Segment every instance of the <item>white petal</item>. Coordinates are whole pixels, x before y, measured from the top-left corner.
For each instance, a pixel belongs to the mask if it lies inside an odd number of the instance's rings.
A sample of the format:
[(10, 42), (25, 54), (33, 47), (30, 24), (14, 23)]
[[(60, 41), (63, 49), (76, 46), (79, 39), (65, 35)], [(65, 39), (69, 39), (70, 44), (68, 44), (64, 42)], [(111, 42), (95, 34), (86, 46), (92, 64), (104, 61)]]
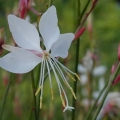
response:
[(87, 71), (86, 67), (81, 64), (78, 64), (78, 72), (82, 74), (86, 74), (87, 72)]
[(35, 66), (41, 62), (41, 58), (35, 55), (31, 52), (23, 49), (19, 49), (14, 51), (13, 51), (10, 53), (1, 58), (0, 59), (0, 67), (1, 67), (6, 70), (10, 72), (17, 73), (24, 73), (28, 72), (34, 68)]
[(95, 67), (93, 70), (93, 75), (96, 76), (103, 76), (105, 73), (107, 69), (106, 66), (100, 65), (102, 66)]
[(54, 57), (58, 57), (58, 56), (63, 58), (67, 57), (68, 53), (68, 50), (70, 46), (72, 41), (74, 38), (74, 34), (72, 33), (68, 33), (64, 34), (61, 34), (58, 40), (52, 45), (51, 50), (51, 55)]
[(57, 27), (58, 21), (56, 12), (56, 8), (53, 6), (51, 6), (42, 16), (40, 20), (39, 27), (40, 32), (44, 40), (44, 44), (48, 52), (50, 50), (51, 46), (58, 38), (60, 34), (60, 32), (58, 26)]
[(84, 74), (80, 75), (80, 77), (81, 81), (80, 81), (82, 85), (84, 85), (88, 83), (88, 76), (85, 74)]
[(40, 39), (37, 29), (31, 24), (25, 20), (19, 18), (13, 15), (9, 15), (8, 18), (9, 27), (13, 37), (18, 46), (19, 46), (25, 49), (34, 50), (41, 52), (42, 51), (40, 47)]
[(21, 49), (21, 48), (8, 45), (4, 44), (3, 46), (2, 44), (2, 48), (4, 48), (6, 50), (10, 51), (14, 51), (20, 49)]

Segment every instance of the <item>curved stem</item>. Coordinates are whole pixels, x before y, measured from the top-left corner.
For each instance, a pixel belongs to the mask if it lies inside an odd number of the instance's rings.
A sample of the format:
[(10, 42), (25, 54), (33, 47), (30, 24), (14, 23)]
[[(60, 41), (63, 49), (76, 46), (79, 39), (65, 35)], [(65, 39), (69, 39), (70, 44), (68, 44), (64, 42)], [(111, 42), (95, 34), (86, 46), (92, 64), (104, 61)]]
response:
[(100, 111), (103, 106), (105, 100), (109, 92), (111, 87), (112, 87), (112, 82), (115, 78), (120, 68), (120, 61), (115, 72), (111, 75), (107, 86), (103, 97), (102, 100), (95, 113), (92, 120), (96, 120), (97, 117)]
[[(83, 19), (84, 20), (81, 20), (82, 18), (81, 19), (80, 17), (81, 22), (78, 27), (75, 33), (77, 33), (82, 27), (89, 15), (93, 10), (95, 7), (98, 1), (99, 0), (94, 0), (94, 1), (90, 9), (86, 14)], [(89, 3), (87, 6), (88, 8)], [(88, 2), (89, 2), (89, 1), (88, 0)], [(87, 9), (87, 8), (86, 7), (86, 9)], [(84, 11), (83, 12), (84, 14)]]

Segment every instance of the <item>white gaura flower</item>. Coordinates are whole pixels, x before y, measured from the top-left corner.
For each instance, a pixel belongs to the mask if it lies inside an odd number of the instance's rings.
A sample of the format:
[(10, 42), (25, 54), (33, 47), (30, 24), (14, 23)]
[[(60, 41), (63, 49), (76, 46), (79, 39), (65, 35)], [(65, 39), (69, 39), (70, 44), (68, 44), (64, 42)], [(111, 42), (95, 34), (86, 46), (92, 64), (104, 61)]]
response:
[[(71, 110), (75, 108), (69, 106), (67, 97), (60, 80), (61, 79), (70, 90), (75, 98), (76, 100), (76, 97), (71, 86), (70, 86), (63, 73), (62, 70), (71, 78), (74, 80), (75, 79), (71, 76), (74, 75), (78, 77), (76, 73), (74, 73), (67, 68), (59, 62), (56, 58), (56, 57), (60, 57), (65, 58), (68, 54), (68, 50), (72, 41), (74, 38), (74, 34), (72, 33), (60, 34), (60, 31), (57, 25), (58, 21), (56, 13), (56, 8), (52, 5), (42, 16), (40, 20), (39, 26), (39, 30), (41, 35), (43, 39), (43, 43), (46, 49), (47, 50), (43, 50), (40, 46), (40, 39), (39, 34), (36, 28), (31, 24), (24, 20), (17, 17), (13, 15), (9, 15), (8, 18), (9, 27), (13, 37), (18, 47), (15, 47), (7, 45), (3, 45), (3, 48), (11, 52), (1, 58), (0, 59), (0, 66), (4, 69), (11, 72), (16, 73), (26, 73), (30, 71), (37, 65), (41, 62), (41, 68), (39, 84), (38, 90), (36, 92), (36, 96), (41, 89), (40, 98), (40, 109), (42, 106), (43, 84), (44, 82), (45, 68), (47, 68), (50, 85), (51, 89), (52, 99), (54, 98), (53, 94), (52, 77), (51, 79), (50, 68), (51, 68), (55, 76), (59, 91), (61, 100), (64, 107), (65, 107), (64, 111), (68, 109), (69, 110)], [(59, 73), (60, 77), (58, 77), (57, 73)]]

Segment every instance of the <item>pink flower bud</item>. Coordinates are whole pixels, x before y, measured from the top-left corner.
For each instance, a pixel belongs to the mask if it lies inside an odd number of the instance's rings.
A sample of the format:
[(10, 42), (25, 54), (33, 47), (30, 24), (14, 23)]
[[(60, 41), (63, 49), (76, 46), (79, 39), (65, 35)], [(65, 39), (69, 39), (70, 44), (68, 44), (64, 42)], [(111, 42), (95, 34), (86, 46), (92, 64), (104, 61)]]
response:
[(119, 63), (115, 63), (112, 65), (111, 72), (112, 73), (114, 73), (118, 64)]
[(120, 75), (118, 76), (117, 77), (112, 83), (113, 85), (117, 84), (120, 80)]
[(4, 29), (2, 27), (0, 30), (0, 54), (2, 54), (3, 50), (2, 45), (3, 45), (5, 40), (4, 33)]
[(26, 15), (31, 5), (30, 2), (30, 0), (20, 0), (19, 3), (19, 9), (18, 7), (19, 16), (20, 18), (24, 18)]
[(81, 36), (84, 32), (85, 31), (85, 27), (82, 27), (75, 35), (74, 41), (75, 40)]
[(120, 43), (118, 46), (118, 59), (120, 62)]

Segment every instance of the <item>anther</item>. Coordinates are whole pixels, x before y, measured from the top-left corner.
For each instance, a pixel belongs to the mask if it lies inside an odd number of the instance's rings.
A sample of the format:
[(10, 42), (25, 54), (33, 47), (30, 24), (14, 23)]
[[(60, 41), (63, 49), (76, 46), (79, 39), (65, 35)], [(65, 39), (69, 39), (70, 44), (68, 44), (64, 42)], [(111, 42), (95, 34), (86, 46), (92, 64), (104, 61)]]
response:
[(60, 95), (60, 96), (62, 103), (63, 107), (65, 107), (65, 102), (62, 95)]
[(71, 73), (70, 75), (67, 71), (67, 73), (72, 80), (75, 81), (76, 81), (71, 75)]
[(71, 86), (70, 89), (75, 99), (77, 99), (77, 98)]
[(69, 89), (69, 87), (66, 81), (64, 79), (64, 83)]
[(80, 80), (80, 77), (75, 73), (74, 72), (75, 76), (79, 79), (77, 80)]
[(35, 94), (36, 97), (37, 95), (40, 91), (41, 87), (40, 85)]

